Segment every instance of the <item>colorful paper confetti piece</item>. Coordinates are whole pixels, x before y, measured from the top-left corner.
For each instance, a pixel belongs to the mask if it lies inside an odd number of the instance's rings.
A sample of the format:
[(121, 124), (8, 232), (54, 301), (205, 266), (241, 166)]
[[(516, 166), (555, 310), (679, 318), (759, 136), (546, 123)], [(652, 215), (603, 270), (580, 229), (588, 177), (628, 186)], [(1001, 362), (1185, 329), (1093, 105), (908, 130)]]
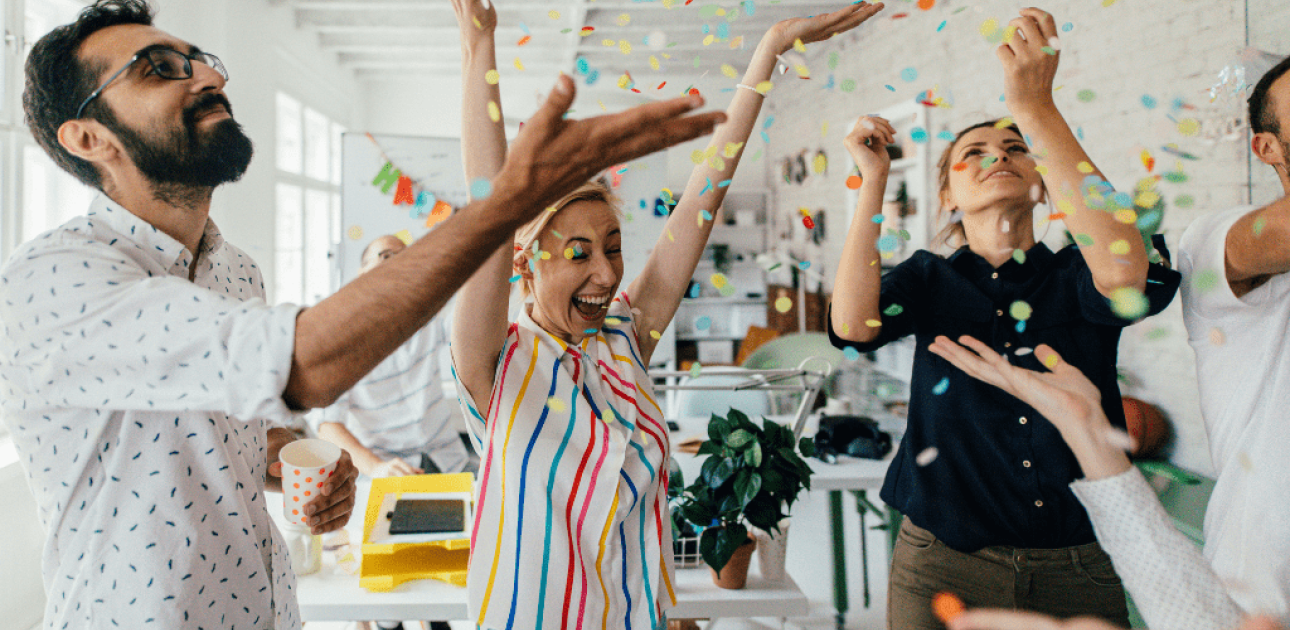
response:
[(1143, 293), (1132, 287), (1120, 287), (1112, 291), (1110, 297), (1112, 309), (1119, 317), (1128, 320), (1135, 320), (1145, 315), (1149, 307), (1149, 302)]
[(1013, 319), (1020, 321), (1026, 321), (1032, 316), (1033, 312), (1031, 305), (1024, 301), (1015, 301), (1010, 305), (1009, 313)]
[(659, 331), (655, 330), (651, 330), (650, 335), (652, 339), (656, 340), (660, 339), (662, 335)]
[(937, 458), (939, 453), (937, 447), (928, 447), (919, 453), (916, 457), (916, 464), (921, 467), (925, 467), (934, 462)]
[(793, 302), (791, 298), (787, 297), (779, 297), (774, 303), (774, 307), (778, 313), (786, 313), (793, 308)]
[(496, 69), (491, 69), (486, 72), (485, 77), (486, 82), (491, 85), (497, 85), (500, 79), (500, 75)]
[(559, 413), (568, 409), (567, 405), (564, 401), (557, 397), (552, 396), (547, 399), (546, 403), (546, 407), (552, 411)]
[(847, 347), (843, 349), (843, 354), (845, 359), (852, 361), (858, 360), (860, 358), (860, 354), (858, 350), (851, 346), (847, 346)]
[(358, 240), (362, 238), (363, 234), (363, 230), (359, 225), (355, 225), (348, 228), (347, 233), (348, 237), (352, 240)]
[(931, 392), (935, 395), (940, 395), (945, 393), (948, 389), (949, 385), (949, 381), (948, 377), (943, 377), (933, 387)]
[(918, 79), (918, 71), (913, 67), (906, 67), (901, 72), (901, 79), (907, 83), (911, 83)]
[[(862, 178), (858, 175), (850, 175), (846, 180), (845, 184), (847, 188), (852, 190), (856, 190), (860, 188), (862, 184)], [(881, 216), (880, 214), (875, 216)]]
[(696, 362), (692, 364), (689, 370), (690, 376), (693, 378), (697, 378), (701, 375), (702, 367), (700, 363), (696, 361)]

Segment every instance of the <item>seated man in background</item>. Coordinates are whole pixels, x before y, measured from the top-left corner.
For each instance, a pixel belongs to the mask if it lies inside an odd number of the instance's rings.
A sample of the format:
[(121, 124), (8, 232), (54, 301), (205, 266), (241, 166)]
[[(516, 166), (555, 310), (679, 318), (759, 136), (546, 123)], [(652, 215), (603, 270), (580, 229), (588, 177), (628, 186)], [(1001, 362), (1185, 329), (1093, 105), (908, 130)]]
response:
[[(459, 418), (455, 401), (444, 396), (439, 360), (441, 351), (447, 352), (448, 338), (442, 318), (435, 317), (325, 411), (317, 430), (319, 436), (340, 446), (350, 453), (357, 468), (363, 474), (373, 478), (428, 473), (473, 471), (478, 468), (460, 435), (465, 423)], [(385, 235), (375, 239), (363, 250), (359, 272), (360, 277), (405, 249), (405, 244), (397, 236)]]

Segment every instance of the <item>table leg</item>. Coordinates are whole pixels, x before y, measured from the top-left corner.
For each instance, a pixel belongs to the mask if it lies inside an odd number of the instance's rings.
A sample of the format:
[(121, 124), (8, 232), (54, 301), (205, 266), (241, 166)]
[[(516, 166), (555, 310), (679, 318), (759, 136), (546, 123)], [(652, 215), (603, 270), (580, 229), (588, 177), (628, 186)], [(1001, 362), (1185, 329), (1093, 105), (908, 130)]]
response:
[(845, 537), (842, 502), (843, 498), (842, 491), (834, 490), (829, 492), (833, 559), (833, 598), (836, 611), (836, 627), (841, 630), (845, 627), (845, 616), (849, 607), (846, 577), (846, 560)]
[[(868, 570), (867, 529), (866, 515), (868, 511), (865, 505), (869, 502), (865, 501), (857, 501), (857, 509), (859, 516), (859, 527), (862, 564), (863, 588), (864, 608), (868, 609), (871, 603), (870, 582)], [(861, 490), (858, 497), (865, 498), (865, 491)]]

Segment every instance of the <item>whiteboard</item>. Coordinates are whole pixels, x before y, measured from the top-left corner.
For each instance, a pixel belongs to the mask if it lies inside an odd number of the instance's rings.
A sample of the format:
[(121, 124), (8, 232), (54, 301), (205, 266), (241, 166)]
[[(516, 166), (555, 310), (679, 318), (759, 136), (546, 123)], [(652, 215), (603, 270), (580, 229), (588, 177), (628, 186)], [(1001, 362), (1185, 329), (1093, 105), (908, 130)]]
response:
[[(439, 138), (346, 132), (342, 139), (342, 194), (341, 215), (342, 237), (337, 258), (341, 287), (357, 275), (363, 249), (376, 237), (388, 234), (399, 234), (407, 243), (419, 239), (432, 229), (425, 225), (436, 203), (442, 201), (453, 207), (462, 207), (468, 200), (468, 186), (464, 175), (459, 138)], [(412, 203), (405, 197), (399, 198), (398, 174), (406, 177)]]

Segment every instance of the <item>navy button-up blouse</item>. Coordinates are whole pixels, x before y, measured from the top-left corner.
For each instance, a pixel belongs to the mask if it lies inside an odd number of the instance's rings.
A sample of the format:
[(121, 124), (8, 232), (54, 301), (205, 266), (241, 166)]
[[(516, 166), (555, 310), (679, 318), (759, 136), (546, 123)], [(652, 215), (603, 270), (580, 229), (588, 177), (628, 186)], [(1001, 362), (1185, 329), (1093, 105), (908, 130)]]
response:
[[(882, 326), (879, 336), (871, 343), (855, 343), (839, 338), (829, 322), (829, 334), (834, 345), (869, 352), (912, 333), (916, 337), (907, 430), (887, 475), (880, 497), (916, 524), (932, 532), (949, 547), (967, 553), (995, 544), (1023, 548), (1061, 548), (1094, 542), (1094, 531), (1086, 513), (1067, 485), (1084, 475), (1056, 428), (1032, 408), (992, 385), (977, 381), (927, 349), (937, 336), (972, 335), (1023, 368), (1043, 370), (1030, 350), (1046, 342), (1099, 387), (1104, 411), (1114, 427), (1125, 427), (1116, 374), (1117, 348), (1122, 328), (1134, 322), (1116, 316), (1108, 299), (1098, 292), (1086, 262), (1074, 244), (1054, 253), (1041, 242), (1030, 249), (1021, 265), (1012, 259), (996, 269), (965, 246), (946, 259), (921, 250), (882, 277), (880, 305)], [(1178, 289), (1181, 275), (1158, 265), (1150, 265), (1146, 290), (1151, 316), (1166, 308)], [(939, 454), (929, 465), (919, 467), (915, 457), (934, 446)], [(1014, 320), (1012, 305), (1024, 301), (1032, 313), (1023, 321)]]

